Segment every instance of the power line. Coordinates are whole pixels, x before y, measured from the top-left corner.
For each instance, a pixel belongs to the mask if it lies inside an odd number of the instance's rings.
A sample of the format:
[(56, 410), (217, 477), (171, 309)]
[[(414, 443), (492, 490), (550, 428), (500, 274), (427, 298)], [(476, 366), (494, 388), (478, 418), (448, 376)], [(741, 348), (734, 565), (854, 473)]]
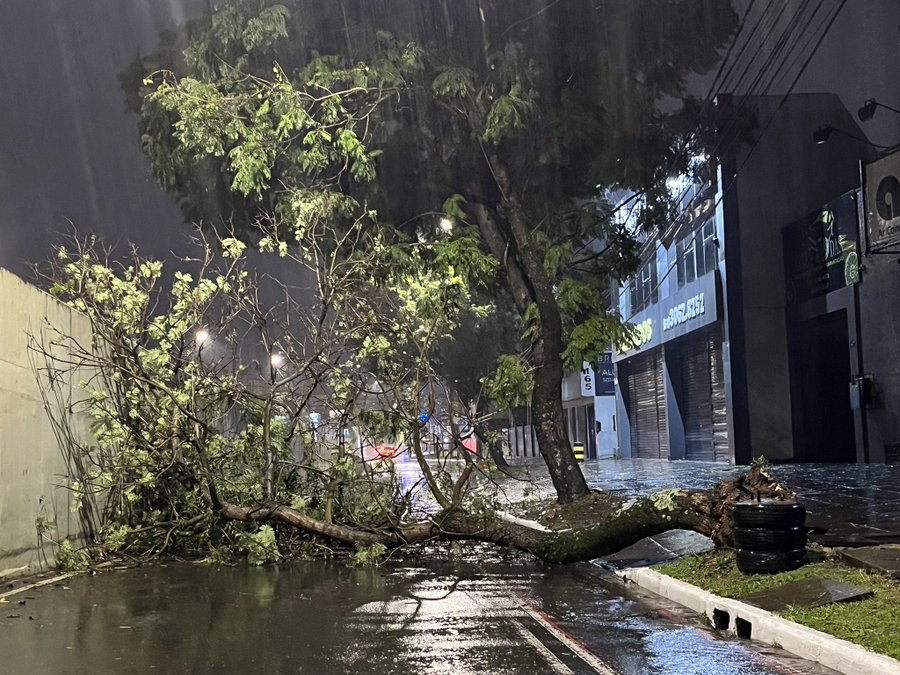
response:
[[(793, 79), (788, 90), (782, 97), (775, 110), (769, 118), (767, 123), (733, 174), (729, 183), (721, 192), (720, 196), (714, 205), (713, 210), (717, 209), (726, 195), (734, 186), (740, 172), (750, 159), (773, 122), (778, 113), (786, 102), (817, 52), (843, 8), (848, 0), (839, 0), (836, 10), (832, 14), (815, 44), (812, 50), (807, 56), (802, 66)], [(675, 259), (668, 267), (666, 271), (654, 287), (652, 291), (657, 291), (663, 282), (677, 265), (679, 257), (676, 255)], [(824, 4), (825, 0), (820, 0), (813, 16), (819, 11)], [(800, 10), (802, 12), (808, 4), (807, 2)], [(629, 317), (629, 321), (637, 313), (635, 312)], [(619, 293), (620, 299), (624, 290)]]
[[(721, 61), (716, 74), (708, 90), (698, 115), (701, 119), (712, 100), (721, 73), (728, 62), (735, 47), (739, 43), (739, 38), (746, 25), (747, 19), (758, 0), (751, 0), (739, 22), (738, 27), (725, 55)], [(612, 209), (608, 216), (611, 217), (627, 205), (633, 202), (624, 221), (629, 220), (639, 204), (640, 193), (632, 193)], [(665, 169), (664, 175), (669, 175), (680, 160), (684, 157), (688, 144), (686, 142)], [(752, 38), (759, 26), (759, 20), (750, 35), (744, 43), (745, 46)], [(685, 197), (691, 186), (687, 186), (676, 201), (680, 202)], [(687, 136), (692, 136), (696, 134), (700, 127), (699, 123)], [(770, 0), (767, 9), (772, 6), (775, 0)], [(735, 59), (740, 60), (741, 53)]]
[[(719, 74), (724, 68), (733, 49), (737, 44), (756, 1), (751, 0), (739, 24), (738, 29), (726, 55), (720, 64), (719, 71), (710, 86), (698, 116), (702, 118), (713, 98)], [(722, 82), (723, 87), (726, 80), (763, 24), (768, 13), (774, 5), (774, 0), (769, 0), (744, 43), (739, 53), (729, 68)], [(718, 155), (722, 149), (722, 144), (731, 134), (747, 102), (743, 101), (734, 113), (728, 127), (721, 134), (721, 138), (711, 154)], [(677, 162), (683, 158), (690, 143), (689, 138), (695, 136), (700, 127), (701, 121), (690, 134), (680, 150), (669, 164), (664, 175), (669, 175)], [(755, 89), (761, 75), (768, 71), (777, 56), (778, 52), (770, 54), (766, 61), (760, 68), (749, 88), (751, 92)], [(798, 19), (810, 0), (804, 0), (804, 4), (782, 34), (775, 46), (785, 43), (788, 33), (793, 31)], [(752, 63), (761, 52), (763, 41), (760, 41), (760, 46), (755, 50), (734, 86), (739, 87)], [(694, 185), (688, 184), (675, 201), (680, 204)], [(782, 16), (787, 5), (786, 4), (766, 29), (771, 30)], [(673, 220), (673, 225), (677, 223), (688, 207), (685, 207)], [(630, 218), (638, 204), (636, 202), (631, 208), (626, 220)], [(676, 236), (685, 224), (681, 222), (672, 236)], [(624, 200), (612, 213), (616, 213), (629, 200)], [(727, 151), (736, 140), (732, 138), (725, 150)], [(670, 232), (666, 232), (663, 237), (670, 236)]]
[[(733, 111), (730, 123), (720, 134), (721, 138), (711, 153), (713, 156), (726, 154), (737, 141), (737, 136), (732, 134), (744, 109), (748, 105), (750, 94), (754, 94), (761, 81), (761, 76), (768, 72), (780, 52), (777, 47), (786, 43), (788, 35), (793, 32), (801, 15), (811, 0), (804, 0), (803, 4), (776, 41), (776, 50), (769, 54), (765, 62), (761, 65), (748, 89), (749, 94), (741, 102), (737, 110)], [(687, 205), (674, 217), (672, 226), (661, 237), (675, 239), (687, 224), (687, 220), (681, 218), (691, 206)], [(768, 12), (774, 5), (771, 0), (762, 11), (737, 59), (745, 52), (747, 44), (755, 36), (765, 20)], [(761, 53), (762, 45), (754, 51), (735, 86), (740, 86), (753, 61)], [(654, 287), (652, 292), (658, 290), (659, 286), (668, 276), (678, 261), (677, 255), (671, 266)], [(688, 185), (678, 198), (679, 203), (686, 196), (692, 185)], [(767, 28), (771, 30), (783, 14), (783, 10)], [(753, 6), (752, 1), (743, 19), (744, 24)], [(714, 87), (711, 86), (707, 96), (707, 101), (711, 100)], [(619, 293), (620, 300), (625, 291), (624, 287)], [(722, 146), (727, 140), (728, 146)]]

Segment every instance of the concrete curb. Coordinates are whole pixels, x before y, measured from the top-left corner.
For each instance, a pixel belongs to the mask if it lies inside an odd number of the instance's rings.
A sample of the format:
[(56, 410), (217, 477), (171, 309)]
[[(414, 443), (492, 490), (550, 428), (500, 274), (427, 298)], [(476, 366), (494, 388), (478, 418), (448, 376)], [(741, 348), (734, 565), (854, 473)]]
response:
[(730, 633), (781, 648), (804, 659), (816, 662), (846, 675), (900, 675), (900, 662), (890, 657), (874, 653), (860, 646), (790, 621), (754, 606), (736, 600), (719, 597), (701, 589), (648, 568), (632, 568), (616, 572), (620, 577), (654, 593), (699, 613), (705, 614), (713, 625)]

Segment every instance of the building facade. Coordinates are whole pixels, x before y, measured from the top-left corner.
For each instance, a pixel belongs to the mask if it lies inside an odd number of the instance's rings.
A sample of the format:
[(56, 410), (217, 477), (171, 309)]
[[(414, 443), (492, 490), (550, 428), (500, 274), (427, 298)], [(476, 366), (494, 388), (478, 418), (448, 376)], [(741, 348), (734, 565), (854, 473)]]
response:
[(819, 146), (813, 140), (813, 132), (829, 120), (851, 130), (856, 123), (835, 95), (807, 94), (787, 97), (757, 97), (751, 101), (723, 98), (717, 103), (725, 109), (747, 105), (764, 125), (715, 169), (709, 182), (686, 189), (681, 216), (668, 230), (647, 239), (639, 272), (620, 289), (618, 312), (636, 327), (636, 338), (616, 352), (618, 440), (621, 456), (745, 463), (760, 455), (775, 461), (863, 461), (863, 409), (852, 405), (850, 383), (863, 377), (858, 350), (859, 313), (856, 302), (859, 280), (860, 164), (869, 160), (871, 149), (847, 136)]

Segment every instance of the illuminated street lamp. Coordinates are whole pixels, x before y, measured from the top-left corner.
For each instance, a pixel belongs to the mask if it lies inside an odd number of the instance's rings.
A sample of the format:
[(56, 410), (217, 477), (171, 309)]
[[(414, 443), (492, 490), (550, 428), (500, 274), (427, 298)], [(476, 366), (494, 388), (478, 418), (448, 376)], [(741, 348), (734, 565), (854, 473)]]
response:
[(210, 333), (205, 329), (200, 329), (196, 331), (194, 336), (195, 342), (198, 348), (202, 348), (206, 345), (210, 338)]
[(442, 233), (446, 235), (451, 234), (453, 230), (454, 224), (452, 219), (446, 216), (441, 218), (439, 224), (439, 228)]

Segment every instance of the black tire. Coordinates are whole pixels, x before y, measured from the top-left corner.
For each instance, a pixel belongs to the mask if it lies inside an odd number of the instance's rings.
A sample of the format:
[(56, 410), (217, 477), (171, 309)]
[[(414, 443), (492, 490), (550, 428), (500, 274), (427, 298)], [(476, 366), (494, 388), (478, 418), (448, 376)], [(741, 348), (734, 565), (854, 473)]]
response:
[(745, 528), (735, 527), (733, 532), (734, 540), (734, 546), (737, 548), (758, 551), (770, 551), (804, 549), (806, 545), (807, 533), (805, 527), (797, 527), (785, 529)]
[(800, 549), (776, 551), (756, 551), (744, 549), (735, 549), (735, 558), (738, 569), (745, 574), (768, 574), (784, 572), (796, 569), (802, 566), (805, 561), (805, 549)]
[(762, 528), (774, 530), (784, 530), (804, 526), (806, 511), (805, 507), (794, 502), (771, 502), (739, 502), (734, 505), (732, 515), (734, 526), (742, 528)]

